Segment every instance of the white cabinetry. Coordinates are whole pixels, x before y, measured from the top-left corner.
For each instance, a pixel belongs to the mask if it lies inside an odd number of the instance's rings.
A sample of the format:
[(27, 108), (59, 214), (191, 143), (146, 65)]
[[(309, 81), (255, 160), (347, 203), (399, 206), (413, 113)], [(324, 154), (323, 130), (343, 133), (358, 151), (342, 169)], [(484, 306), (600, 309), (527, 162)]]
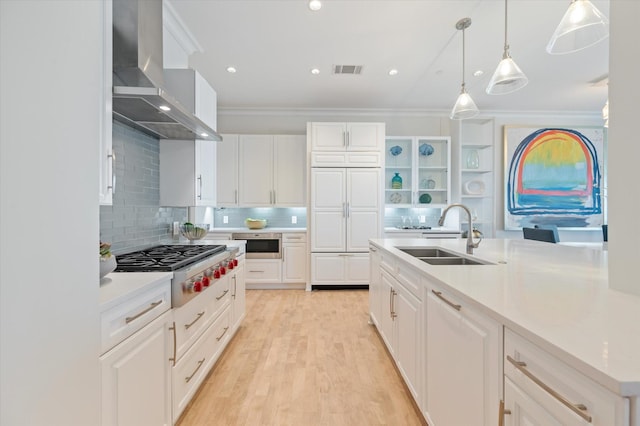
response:
[(306, 143), (304, 135), (246, 135), (224, 134), (222, 142), (217, 144), (216, 164), (217, 168), (217, 207), (304, 207), (306, 202)]
[(380, 235), (381, 220), (380, 209), (380, 168), (313, 168), (311, 173), (311, 226), (310, 231), (312, 252), (338, 252), (345, 251), (368, 252), (368, 238), (375, 238)]
[(418, 406), (423, 407), (424, 389), (424, 354), (422, 321), (423, 311), (423, 305), (421, 298), (420, 275), (410, 268), (397, 262), (394, 258), (383, 253), (377, 254), (372, 253), (379, 268), (376, 277), (373, 270), (369, 291), (374, 291), (370, 297), (370, 314), (377, 326), (380, 334), (395, 362), (406, 384)]
[(230, 320), (231, 332), (232, 336), (236, 332), (245, 316), (246, 312), (245, 273), (245, 262), (244, 255), (237, 257), (238, 265), (232, 270), (228, 271), (230, 283), (231, 301), (231, 311)]
[(310, 137), (312, 151), (367, 151), (380, 152), (384, 139), (384, 124), (380, 123), (354, 122), (350, 123), (332, 122), (314, 122), (309, 124), (307, 133)]
[[(469, 207), (477, 217), (473, 221), (475, 227), (483, 233), (484, 237), (491, 238), (495, 233), (495, 204), (494, 189), (495, 185), (494, 136), (494, 120), (462, 120), (459, 125), (460, 159), (460, 202)], [(462, 214), (460, 226), (464, 231), (468, 228), (466, 217)]]
[(380, 195), (380, 168), (313, 168), (311, 178), (310, 236), (311, 240), (311, 285), (367, 284), (369, 275), (368, 258), (368, 239), (379, 237), (381, 228)]
[(188, 68), (182, 69), (168, 69), (164, 68), (165, 83), (168, 91), (176, 95), (183, 106), (184, 106), (198, 118), (214, 130), (217, 130), (217, 95), (215, 91), (204, 78), (196, 70)]
[[(279, 284), (282, 282), (281, 259), (246, 259), (246, 284)], [(256, 288), (258, 287), (250, 286), (250, 288)]]
[(429, 424), (440, 425), (497, 425), (502, 391), (502, 326), (494, 320), (479, 313), (460, 301), (453, 295), (427, 282), (426, 331), (426, 414)]
[(307, 279), (306, 274), (307, 270), (306, 265), (307, 256), (306, 241), (306, 233), (282, 233), (282, 283), (306, 283)]
[[(442, 207), (451, 201), (450, 188), (450, 137), (386, 137), (384, 186), (385, 190), (385, 203), (389, 207)], [(399, 177), (402, 181), (401, 185), (394, 185), (393, 179)]]
[(382, 297), (381, 266), (382, 254), (375, 246), (371, 245), (369, 248), (369, 268), (370, 272), (369, 285), (369, 293), (370, 319), (371, 323), (379, 327), (381, 317), (383, 314)]
[(216, 145), (216, 195), (217, 207), (236, 207), (239, 201), (238, 197), (239, 183), (238, 144), (239, 136), (231, 134), (222, 134), (223, 140)]
[(505, 387), (504, 424), (516, 426), (533, 425), (584, 425), (588, 424), (614, 426), (629, 425), (629, 400), (614, 394), (517, 334), (507, 329), (505, 333), (505, 357), (504, 361)]
[(103, 3), (104, 10), (102, 55), (103, 61), (101, 81), (104, 83), (101, 91), (100, 102), (103, 106), (102, 113), (99, 118), (100, 133), (99, 136), (100, 158), (99, 163), (99, 201), (101, 205), (111, 205), (113, 201), (112, 199), (115, 188), (115, 164), (116, 158), (112, 146), (112, 55), (112, 35), (113, 31), (112, 24), (112, 0), (105, 0)]
[(160, 206), (178, 206), (182, 207), (195, 206), (214, 206), (216, 202), (216, 142), (201, 140), (164, 140), (160, 142), (160, 161), (159, 168)]
[[(101, 314), (101, 355), (99, 359), (101, 373), (101, 424), (105, 426), (126, 425), (170, 425), (172, 420), (171, 405), (171, 367), (173, 356), (172, 334), (170, 331), (172, 324), (170, 277), (136, 290), (132, 295), (122, 296), (112, 302), (105, 302), (105, 307)], [(103, 291), (109, 293), (110, 288)]]

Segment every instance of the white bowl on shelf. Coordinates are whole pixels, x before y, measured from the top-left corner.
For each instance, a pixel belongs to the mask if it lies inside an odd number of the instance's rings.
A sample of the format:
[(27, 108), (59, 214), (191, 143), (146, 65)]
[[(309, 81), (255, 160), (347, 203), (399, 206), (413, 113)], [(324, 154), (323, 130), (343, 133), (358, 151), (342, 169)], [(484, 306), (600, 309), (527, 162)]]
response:
[(482, 195), (485, 191), (485, 185), (483, 181), (475, 180), (471, 180), (464, 183), (463, 187), (465, 195)]
[(116, 269), (117, 265), (116, 258), (113, 254), (108, 257), (100, 257), (99, 267), (100, 269), (100, 279), (101, 279), (108, 274), (112, 272)]

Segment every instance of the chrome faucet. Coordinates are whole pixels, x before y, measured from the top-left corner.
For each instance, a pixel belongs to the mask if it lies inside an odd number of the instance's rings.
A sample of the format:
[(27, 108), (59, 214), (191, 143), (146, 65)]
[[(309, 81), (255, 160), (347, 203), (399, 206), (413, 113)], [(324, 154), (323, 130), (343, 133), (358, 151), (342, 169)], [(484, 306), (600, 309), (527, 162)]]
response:
[(456, 203), (448, 205), (443, 211), (440, 218), (438, 222), (438, 226), (443, 226), (445, 218), (449, 210), (453, 207), (459, 207), (467, 212), (468, 220), (468, 230), (466, 250), (466, 254), (473, 254), (473, 249), (478, 247), (482, 239), (482, 237), (476, 242), (474, 244), (473, 237), (472, 215), (469, 208), (462, 204)]

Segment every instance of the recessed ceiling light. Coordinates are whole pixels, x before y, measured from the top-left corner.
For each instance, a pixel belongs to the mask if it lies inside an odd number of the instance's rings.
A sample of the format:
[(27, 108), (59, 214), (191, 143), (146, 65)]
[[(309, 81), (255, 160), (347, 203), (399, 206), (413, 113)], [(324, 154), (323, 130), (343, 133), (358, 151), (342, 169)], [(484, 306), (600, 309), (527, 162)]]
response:
[(320, 70), (316, 68), (312, 68), (310, 72), (315, 75), (318, 75), (320, 72)]
[(398, 74), (398, 70), (396, 69), (391, 69), (388, 73), (390, 76), (394, 76)]
[(473, 74), (473, 76), (478, 77), (482, 76), (485, 73), (481, 70), (476, 70)]
[(322, 5), (320, 0), (310, 0), (308, 4), (309, 9), (313, 11), (317, 11), (321, 9)]
[(160, 109), (164, 111), (170, 111), (171, 109), (171, 108), (165, 105), (163, 105), (159, 106)]
[(230, 66), (226, 68), (227, 72), (231, 73), (235, 73), (236, 72), (236, 68), (232, 66)]

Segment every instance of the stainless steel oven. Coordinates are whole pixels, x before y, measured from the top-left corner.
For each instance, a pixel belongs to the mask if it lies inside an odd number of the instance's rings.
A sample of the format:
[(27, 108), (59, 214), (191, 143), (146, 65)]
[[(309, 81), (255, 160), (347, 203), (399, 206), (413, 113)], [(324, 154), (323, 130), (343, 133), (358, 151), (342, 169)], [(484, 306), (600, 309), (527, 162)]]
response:
[(278, 259), (282, 258), (282, 233), (250, 233), (232, 233), (232, 240), (246, 240), (246, 259)]

